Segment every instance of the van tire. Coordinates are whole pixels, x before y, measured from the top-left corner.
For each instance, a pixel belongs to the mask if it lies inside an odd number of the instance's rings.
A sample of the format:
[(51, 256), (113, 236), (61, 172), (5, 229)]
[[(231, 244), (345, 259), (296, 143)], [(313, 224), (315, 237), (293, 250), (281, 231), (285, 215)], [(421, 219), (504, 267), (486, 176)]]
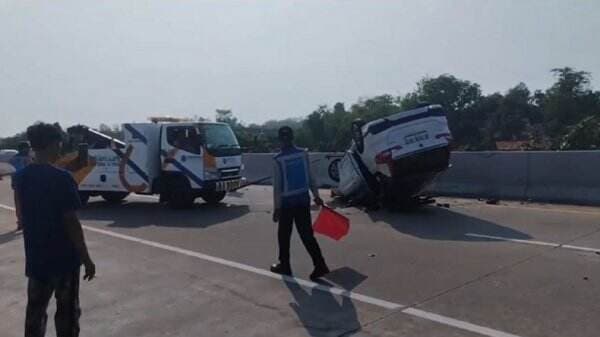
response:
[(129, 194), (129, 192), (103, 192), (105, 193), (101, 193), (101, 196), (106, 202), (111, 203), (119, 203), (123, 201)]
[(191, 208), (193, 205), (195, 200), (195, 196), (189, 182), (186, 177), (180, 176), (176, 176), (168, 179), (168, 185), (167, 189), (168, 193), (168, 199), (167, 201), (170, 208), (177, 209), (184, 209)]
[(213, 190), (208, 192), (203, 193), (201, 197), (206, 203), (211, 204), (217, 204), (221, 202), (225, 197), (227, 192), (223, 191), (218, 192)]

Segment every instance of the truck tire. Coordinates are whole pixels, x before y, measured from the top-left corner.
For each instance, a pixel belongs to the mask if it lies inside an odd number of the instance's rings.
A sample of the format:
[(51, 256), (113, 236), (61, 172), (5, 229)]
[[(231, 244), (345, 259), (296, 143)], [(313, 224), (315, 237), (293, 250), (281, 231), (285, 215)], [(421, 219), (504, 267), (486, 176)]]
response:
[(129, 194), (129, 192), (105, 192), (101, 194), (101, 197), (106, 201), (110, 203), (118, 203), (124, 200)]
[(168, 204), (171, 208), (176, 209), (184, 209), (191, 208), (193, 205), (195, 200), (195, 196), (187, 178), (180, 176), (169, 179), (167, 188), (168, 194)]
[(91, 195), (87, 192), (83, 192), (81, 191), (80, 190), (79, 195), (81, 206), (86, 206), (88, 203), (90, 196)]
[(227, 192), (223, 191), (219, 192), (215, 191), (210, 191), (206, 193), (203, 193), (201, 197), (206, 203), (211, 204), (217, 204), (221, 202), (225, 197)]

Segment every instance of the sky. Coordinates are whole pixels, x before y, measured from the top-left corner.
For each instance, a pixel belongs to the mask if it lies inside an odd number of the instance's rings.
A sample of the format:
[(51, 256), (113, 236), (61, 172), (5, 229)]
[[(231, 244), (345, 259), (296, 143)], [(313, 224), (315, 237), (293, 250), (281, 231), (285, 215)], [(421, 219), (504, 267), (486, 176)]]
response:
[(480, 84), (484, 93), (502, 92), (522, 81), (532, 89), (546, 89), (553, 81), (549, 69), (566, 66), (591, 72), (595, 88), (600, 90), (600, 1), (518, 0), (401, 0), (232, 1), (150, 0), (57, 1), (0, 0), (0, 137), (12, 135), (35, 121), (59, 122), (64, 126), (80, 123), (92, 126), (146, 121), (148, 117), (157, 115), (214, 117), (216, 109), (231, 109), (238, 118), (246, 123), (305, 116), (322, 104), (332, 105), (340, 100), (348, 106), (362, 98), (386, 93), (397, 95), (413, 90), (421, 77), (448, 73)]

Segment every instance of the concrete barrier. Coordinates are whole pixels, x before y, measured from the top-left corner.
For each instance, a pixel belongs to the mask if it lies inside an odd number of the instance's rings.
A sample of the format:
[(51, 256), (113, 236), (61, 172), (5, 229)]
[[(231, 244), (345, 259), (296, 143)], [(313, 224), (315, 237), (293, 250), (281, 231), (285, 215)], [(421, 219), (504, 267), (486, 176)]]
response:
[[(437, 195), (493, 198), (593, 205), (600, 205), (600, 151), (538, 152), (453, 152), (451, 159), (451, 168), (440, 175), (428, 189), (430, 193)], [(311, 153), (312, 170), (322, 187), (328, 187), (335, 183), (331, 175), (331, 164), (341, 153)], [(272, 154), (244, 154), (245, 174), (250, 180), (270, 175), (272, 170)]]
[(439, 176), (428, 190), (435, 194), (474, 197), (520, 199), (526, 198), (526, 194), (528, 174), (528, 154), (524, 152), (515, 153), (503, 152), (454, 152), (451, 157), (451, 167)]
[(548, 152), (530, 153), (529, 164), (529, 176), (527, 188), (527, 197), (533, 200), (568, 203), (596, 205), (600, 205), (600, 151), (579, 151), (575, 152)]

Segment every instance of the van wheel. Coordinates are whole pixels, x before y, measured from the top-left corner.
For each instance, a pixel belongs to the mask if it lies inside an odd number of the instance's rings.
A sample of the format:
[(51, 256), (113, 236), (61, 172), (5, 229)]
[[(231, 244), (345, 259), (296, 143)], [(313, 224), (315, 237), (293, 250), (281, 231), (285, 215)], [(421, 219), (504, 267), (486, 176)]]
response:
[(201, 197), (206, 203), (211, 204), (217, 204), (222, 201), (225, 197), (227, 192), (223, 191), (219, 192), (215, 191), (208, 191), (210, 192), (203, 193)]
[(110, 203), (118, 203), (124, 200), (129, 194), (128, 192), (105, 192), (101, 194), (101, 197), (106, 201)]
[(184, 177), (175, 177), (169, 181), (168, 191), (168, 204), (171, 208), (176, 209), (182, 209), (191, 208), (193, 205), (195, 200), (195, 196), (190, 185), (188, 180)]
[(86, 206), (88, 203), (90, 196), (91, 195), (87, 192), (81, 192), (80, 190), (79, 194), (80, 202), (82, 206)]

